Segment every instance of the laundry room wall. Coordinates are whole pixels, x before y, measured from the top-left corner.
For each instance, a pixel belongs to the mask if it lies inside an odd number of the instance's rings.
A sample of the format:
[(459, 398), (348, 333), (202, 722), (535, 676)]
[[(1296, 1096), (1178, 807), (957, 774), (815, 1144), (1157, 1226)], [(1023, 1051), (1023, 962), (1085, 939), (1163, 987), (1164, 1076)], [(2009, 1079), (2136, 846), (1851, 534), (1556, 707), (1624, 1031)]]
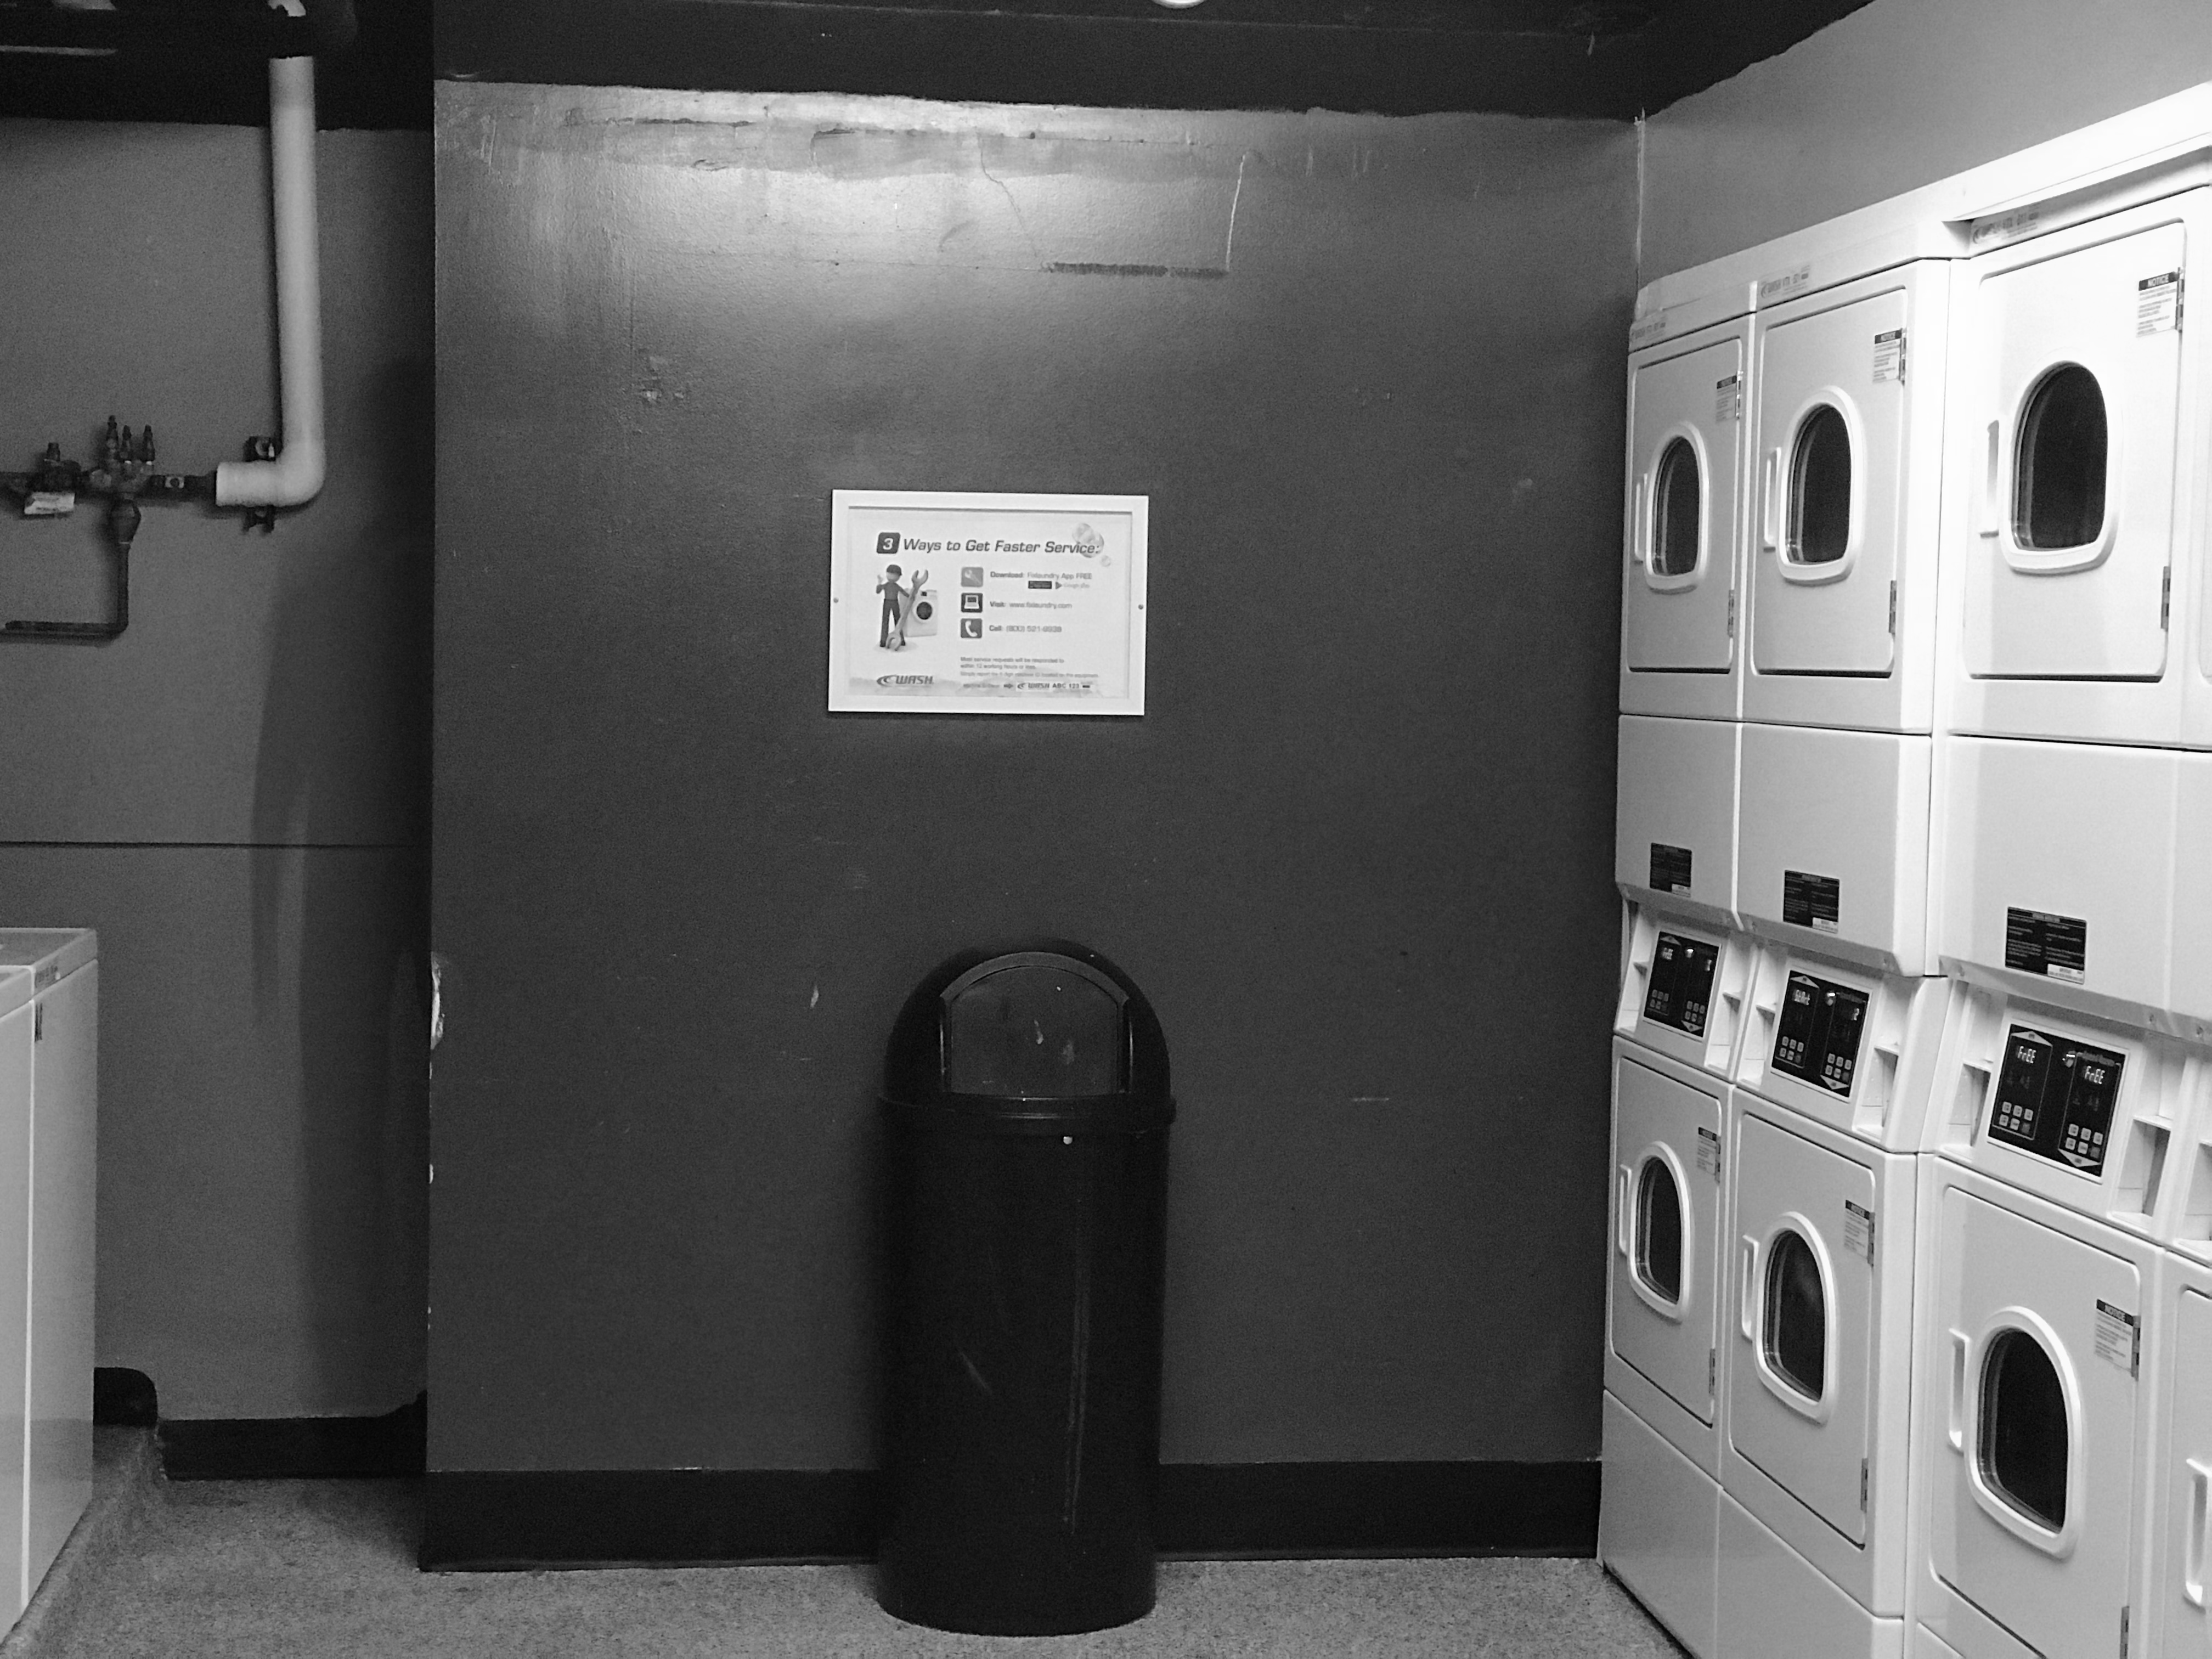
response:
[(1653, 115), (1646, 121), (1640, 280), (1648, 281), (1926, 184), (2212, 78), (2212, 6), (2197, 0), (1876, 0), (1788, 50)]
[[(1608, 1021), (1619, 926), (1610, 875), (1622, 359), (1632, 289), (1635, 134), (1624, 125), (1503, 118), (1103, 112), (441, 83), (435, 916), (448, 989), (434, 1086), (430, 1419), (433, 1470), (855, 1469), (874, 1464), (878, 1067), (891, 1019), (910, 985), (955, 948), (1050, 932), (1102, 949), (1144, 986), (1166, 1024), (1182, 1115), (1173, 1132), (1164, 1455), (1171, 1462), (1591, 1459), (1598, 1449)], [(1151, 498), (1150, 687), (1141, 720), (825, 714), (830, 494), (836, 487), (1145, 493)]]
[[(201, 507), (148, 507), (132, 554), (129, 630), (108, 644), (0, 643), (0, 923), (95, 927), (102, 954), (96, 1363), (145, 1371), (172, 1419), (380, 1414), (422, 1388), (423, 1199), (430, 366), (430, 155), (427, 132), (325, 131), (318, 139), (330, 468), (324, 493), (264, 536)], [(257, 127), (0, 121), (9, 210), (1, 227), (0, 468), (22, 469), (49, 440), (85, 460), (106, 416), (154, 428), (165, 466), (205, 472), (276, 421), (266, 133)], [(92, 618), (110, 602), (98, 509), (54, 522), (0, 519), (0, 617)]]

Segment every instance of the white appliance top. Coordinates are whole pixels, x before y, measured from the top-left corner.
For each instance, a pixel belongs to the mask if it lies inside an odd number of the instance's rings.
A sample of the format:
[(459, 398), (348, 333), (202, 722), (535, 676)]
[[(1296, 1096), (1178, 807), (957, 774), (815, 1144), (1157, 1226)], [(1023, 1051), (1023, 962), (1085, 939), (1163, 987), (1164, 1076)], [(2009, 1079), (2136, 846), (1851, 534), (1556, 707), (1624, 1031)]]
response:
[[(97, 934), (91, 929), (0, 927), (0, 974), (19, 969), (32, 984), (33, 994), (97, 958)], [(5, 992), (0, 992), (0, 1012), (15, 1005), (5, 1003)]]

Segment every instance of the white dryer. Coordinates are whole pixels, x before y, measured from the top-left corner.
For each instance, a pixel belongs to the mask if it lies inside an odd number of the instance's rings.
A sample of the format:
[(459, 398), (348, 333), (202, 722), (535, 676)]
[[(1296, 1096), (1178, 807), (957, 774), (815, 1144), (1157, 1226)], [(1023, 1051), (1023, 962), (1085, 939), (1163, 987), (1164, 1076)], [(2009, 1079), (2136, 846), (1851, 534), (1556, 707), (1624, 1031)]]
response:
[(2131, 744), (2212, 743), (2212, 682), (2207, 682), (2200, 614), (2208, 602), (2203, 563), (2208, 379), (2206, 331), (2181, 326), (2191, 258), (2212, 228), (2212, 119), (2191, 145), (2168, 146), (2087, 185), (2071, 175), (1976, 216), (1968, 226), (1977, 254), (1958, 275), (1948, 443), (1947, 568), (1955, 574), (1960, 635), (1951, 690), (1954, 729), (1972, 732)]
[[(1741, 708), (1747, 720), (1925, 734), (1934, 728), (1944, 386), (1952, 261), (1965, 242), (1916, 196), (1895, 205), (1898, 226), (1876, 241), (1835, 248), (1806, 262), (1808, 281), (1791, 297), (1760, 305), (1753, 328), (1747, 675)], [(1808, 292), (1819, 276), (1850, 277)], [(1848, 226), (1833, 235), (1838, 241), (1864, 228)]]
[(2175, 1188), (2164, 1177), (2189, 1126), (2197, 1054), (2173, 1039), (2008, 996), (2002, 988), (1975, 984), (1962, 994), (1941, 1066), (1923, 1183), (1913, 1437), (1919, 1520), (1914, 1619), (1964, 1659), (2131, 1653), (2148, 1521), (2152, 1415), (2146, 1379), (2155, 1374), (2162, 1327), (2152, 1315), (2160, 1231), (2172, 1224)]
[(2166, 1024), (2176, 891), (2177, 800), (2184, 756), (2171, 750), (1970, 738), (1946, 739), (1941, 759), (1937, 953), (1945, 969), (2133, 1024)]
[(1723, 1287), (1723, 1224), (1728, 1085), (1705, 1073), (1616, 1038), (1613, 1047), (1613, 1161), (1600, 1557), (1686, 1647), (1711, 1659), (1715, 1613), (1720, 1419), (1717, 1372)]
[(2166, 1001), (2175, 1015), (2175, 1029), (2201, 1042), (2212, 1043), (2212, 754), (2189, 751), (2175, 757), (2176, 790), (2171, 953)]
[(1625, 900), (1621, 975), (1614, 1030), (1661, 1053), (1724, 1077), (1733, 1060), (1752, 956), (1749, 941), (1737, 931), (1733, 907), (1736, 857), (1737, 783), (1741, 729), (1738, 723), (1631, 715), (1620, 720), (1614, 878)]
[(1732, 720), (1739, 711), (1741, 682), (1738, 635), (1752, 286), (1724, 262), (1654, 283), (1640, 294), (1630, 351), (1620, 703), (1621, 712)]

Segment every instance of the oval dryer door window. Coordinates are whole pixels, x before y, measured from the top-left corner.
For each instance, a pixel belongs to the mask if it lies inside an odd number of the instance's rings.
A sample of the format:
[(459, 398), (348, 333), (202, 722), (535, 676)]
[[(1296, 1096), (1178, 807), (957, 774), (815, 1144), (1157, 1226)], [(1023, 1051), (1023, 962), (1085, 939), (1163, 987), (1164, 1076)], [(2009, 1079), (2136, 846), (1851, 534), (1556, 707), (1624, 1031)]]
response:
[(1768, 1249), (1763, 1300), (1762, 1349), (1768, 1367), (1778, 1377), (1810, 1401), (1819, 1402), (1825, 1393), (1827, 1310), (1828, 1298), (1820, 1264), (1808, 1243), (1793, 1229), (1778, 1233)]
[(2068, 1511), (2068, 1465), (2071, 1435), (2060, 1375), (2044, 1347), (2027, 1331), (2014, 1328), (2002, 1331), (1990, 1342), (1982, 1367), (1977, 1457), (1984, 1483), (2031, 1522), (2054, 1533), (2063, 1529)]
[(1799, 425), (1790, 461), (1789, 526), (1784, 556), (1798, 565), (1824, 565), (1841, 560), (1848, 550), (1851, 525), (1852, 457), (1849, 428), (1841, 412), (1830, 404), (1819, 404)]
[(1701, 481), (1696, 453), (1688, 440), (1676, 436), (1667, 444), (1657, 465), (1653, 489), (1653, 542), (1651, 565), (1655, 574), (1672, 577), (1692, 574), (1698, 562), (1702, 525)]
[(2109, 437), (2105, 399), (2095, 374), (2079, 364), (2065, 364), (2042, 376), (2028, 396), (2019, 425), (2014, 513), (2015, 541), (2023, 550), (2057, 550), (2091, 545), (2101, 536), (2105, 520)]
[(1681, 1300), (1683, 1243), (1682, 1203), (1672, 1170), (1662, 1160), (1654, 1158), (1645, 1160), (1638, 1181), (1634, 1265), (1638, 1278), (1650, 1291), (1671, 1304)]

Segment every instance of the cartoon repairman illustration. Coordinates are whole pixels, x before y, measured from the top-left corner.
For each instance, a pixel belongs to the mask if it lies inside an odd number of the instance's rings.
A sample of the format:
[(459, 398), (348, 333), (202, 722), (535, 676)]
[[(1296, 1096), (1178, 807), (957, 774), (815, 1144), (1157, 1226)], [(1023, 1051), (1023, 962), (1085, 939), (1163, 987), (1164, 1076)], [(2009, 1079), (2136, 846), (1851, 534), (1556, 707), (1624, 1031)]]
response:
[(902, 569), (895, 563), (885, 568), (884, 579), (877, 584), (875, 591), (884, 595), (878, 646), (882, 649), (897, 650), (906, 647), (906, 630), (915, 601), (919, 598), (930, 575), (927, 569), (917, 569), (907, 587), (901, 585)]

